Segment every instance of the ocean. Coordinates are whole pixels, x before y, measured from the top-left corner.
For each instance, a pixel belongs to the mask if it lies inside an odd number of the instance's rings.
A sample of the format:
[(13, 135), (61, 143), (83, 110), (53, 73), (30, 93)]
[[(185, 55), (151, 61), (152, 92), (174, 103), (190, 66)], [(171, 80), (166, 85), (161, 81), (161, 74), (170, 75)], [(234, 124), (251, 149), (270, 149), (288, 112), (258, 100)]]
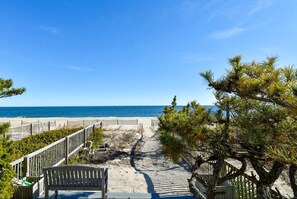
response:
[[(41, 117), (155, 117), (161, 114), (165, 106), (51, 106), (49, 107), (0, 107), (0, 117), (18, 117), (22, 118)], [(216, 108), (214, 106), (205, 106), (212, 109)], [(177, 106), (177, 109), (180, 109), (184, 106)]]

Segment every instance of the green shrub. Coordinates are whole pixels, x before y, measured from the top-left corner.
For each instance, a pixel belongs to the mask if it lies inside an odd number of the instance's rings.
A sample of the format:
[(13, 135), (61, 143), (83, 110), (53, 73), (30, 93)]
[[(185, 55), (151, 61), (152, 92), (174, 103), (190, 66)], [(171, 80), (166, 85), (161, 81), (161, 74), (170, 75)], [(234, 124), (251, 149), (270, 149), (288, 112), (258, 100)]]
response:
[[(0, 199), (5, 199), (10, 198), (12, 197), (14, 188), (12, 184), (12, 180), (14, 176), (14, 172), (12, 167), (10, 164), (11, 160), (11, 148), (12, 143), (7, 135), (9, 128), (10, 125), (7, 123), (3, 123), (5, 124), (0, 124)], [(0, 78), (0, 94), (1, 98), (12, 97), (10, 96), (21, 95), (26, 89), (24, 88), (14, 88), (13, 85), (13, 81), (10, 79), (6, 79)]]
[(27, 137), (21, 140), (15, 141), (12, 144), (12, 161), (13, 161), (26, 155), (46, 146), (58, 140), (82, 129), (82, 127), (77, 127), (79, 128), (67, 128), (48, 131), (38, 134)]
[(4, 136), (7, 134), (9, 127), (9, 123), (5, 123), (0, 125), (0, 191), (0, 199), (2, 199), (11, 198), (13, 193), (12, 179), (14, 176), (14, 172), (11, 165), (8, 163), (12, 161), (11, 157), (11, 145), (12, 143), (9, 138), (9, 137)]
[(99, 146), (103, 144), (103, 130), (100, 128), (96, 128), (98, 129), (94, 129), (96, 130), (90, 135), (88, 140), (93, 142), (92, 149), (98, 148)]
[[(87, 154), (85, 150), (81, 150), (76, 154), (75, 154), (69, 158), (68, 163), (68, 165), (85, 164), (89, 163), (89, 157), (88, 159)], [(65, 165), (65, 161), (64, 164), (62, 165)]]
[(14, 187), (12, 185), (12, 180), (15, 174), (15, 173), (11, 165), (8, 163), (2, 160), (0, 160), (0, 163), (2, 171), (0, 171), (0, 191), (1, 189), (0, 198), (1, 199), (11, 198), (14, 191)]

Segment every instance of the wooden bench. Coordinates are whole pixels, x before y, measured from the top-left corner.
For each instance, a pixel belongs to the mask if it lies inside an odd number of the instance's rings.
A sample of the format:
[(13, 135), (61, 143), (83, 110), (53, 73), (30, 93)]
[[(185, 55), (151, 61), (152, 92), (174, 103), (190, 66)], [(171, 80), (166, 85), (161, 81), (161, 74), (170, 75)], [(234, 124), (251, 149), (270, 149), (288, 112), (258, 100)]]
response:
[(55, 190), (55, 195), (56, 199), (58, 195), (58, 190), (72, 190), (95, 191), (102, 191), (102, 199), (106, 199), (107, 188), (108, 180), (108, 168), (99, 168), (87, 166), (59, 166), (57, 167), (48, 167), (43, 169), (44, 178), (45, 192), (45, 199), (48, 199), (49, 195), (49, 190)]

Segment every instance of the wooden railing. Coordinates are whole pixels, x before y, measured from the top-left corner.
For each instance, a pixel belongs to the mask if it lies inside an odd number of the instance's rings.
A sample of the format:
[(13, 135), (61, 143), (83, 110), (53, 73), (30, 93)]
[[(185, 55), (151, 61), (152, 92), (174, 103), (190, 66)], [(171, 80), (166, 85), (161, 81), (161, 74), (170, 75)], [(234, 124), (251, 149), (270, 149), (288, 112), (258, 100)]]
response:
[[(236, 196), (237, 199), (253, 199), (257, 198), (257, 190), (256, 192), (257, 185), (257, 181), (251, 176), (246, 173), (243, 173), (243, 174), (228, 181), (234, 186), (235, 186)], [(224, 161), (224, 165), (220, 175), (226, 175), (224, 174), (229, 173), (231, 174), (237, 172), (239, 169), (234, 166), (226, 161)], [(212, 175), (213, 169), (211, 164), (206, 164), (208, 165), (204, 165), (203, 174), (208, 175)], [(271, 189), (271, 194), (277, 198), (279, 197), (279, 195), (276, 191)], [(185, 159), (188, 163), (188, 159), (184, 158), (182, 159)], [(198, 175), (202, 174), (200, 171)]]
[[(217, 199), (233, 199), (237, 198), (236, 195), (235, 186), (228, 182), (224, 182), (223, 184), (219, 185), (216, 186), (215, 189), (216, 196), (214, 197)], [(199, 199), (206, 199), (205, 192), (206, 192), (206, 188), (201, 184), (197, 181), (196, 182), (196, 187), (198, 188), (199, 192)], [(198, 174), (199, 178), (206, 182), (208, 182), (212, 181), (213, 177), (213, 175), (205, 174)]]
[[(256, 192), (257, 186), (257, 180), (255, 179), (251, 176), (245, 173), (243, 173), (243, 174), (231, 180), (230, 180), (232, 184), (236, 186), (236, 192), (237, 198), (242, 199), (252, 199), (257, 198), (257, 190)], [(225, 167), (227, 174), (229, 171), (233, 172), (238, 171), (238, 168), (235, 167), (231, 164), (225, 161)], [(271, 188), (271, 193), (273, 198), (282, 198), (284, 197), (279, 195), (281, 194)]]
[[(236, 195), (238, 199), (250, 199), (257, 198), (256, 185), (256, 181), (252, 177), (245, 173), (243, 173), (243, 174), (237, 177), (230, 180), (231, 183), (235, 186), (236, 190)], [(226, 173), (233, 173), (237, 171), (238, 171), (238, 169), (229, 163), (225, 161), (225, 169)]]
[(96, 123), (85, 128), (66, 137), (59, 140), (45, 147), (38, 150), (10, 163), (13, 167), (13, 168), (16, 173), (16, 177), (19, 178), (26, 176), (42, 176), (42, 169), (45, 167), (58, 165), (65, 161), (66, 165), (68, 162), (68, 158), (86, 144), (86, 141), (90, 134), (94, 132), (95, 129), (100, 127), (101, 125), (100, 123)]
[(23, 173), (23, 167), (24, 157), (21, 158), (16, 160), (10, 163), (12, 166), (16, 174), (16, 176), (15, 177), (19, 179), (20, 179), (25, 176), (23, 175), (24, 171)]

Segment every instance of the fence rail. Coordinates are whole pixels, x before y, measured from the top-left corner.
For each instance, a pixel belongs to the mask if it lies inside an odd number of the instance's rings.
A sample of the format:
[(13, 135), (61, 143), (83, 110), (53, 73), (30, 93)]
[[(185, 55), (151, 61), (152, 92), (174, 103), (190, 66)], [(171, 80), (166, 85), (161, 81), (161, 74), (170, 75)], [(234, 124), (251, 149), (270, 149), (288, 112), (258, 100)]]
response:
[(42, 169), (45, 167), (58, 165), (65, 161), (67, 165), (68, 161), (68, 158), (85, 145), (86, 141), (90, 134), (94, 132), (95, 129), (101, 127), (100, 123), (96, 123), (76, 132), (49, 145), (36, 151), (25, 156), (15, 161), (10, 163), (16, 173), (16, 177), (19, 178), (26, 176), (42, 176)]
[(49, 121), (47, 122), (29, 123), (21, 125), (22, 126), (10, 127), (9, 130), (9, 134), (12, 140), (19, 140), (28, 136), (40, 133), (41, 132), (46, 131), (53, 130), (57, 128), (57, 124), (56, 121)]

